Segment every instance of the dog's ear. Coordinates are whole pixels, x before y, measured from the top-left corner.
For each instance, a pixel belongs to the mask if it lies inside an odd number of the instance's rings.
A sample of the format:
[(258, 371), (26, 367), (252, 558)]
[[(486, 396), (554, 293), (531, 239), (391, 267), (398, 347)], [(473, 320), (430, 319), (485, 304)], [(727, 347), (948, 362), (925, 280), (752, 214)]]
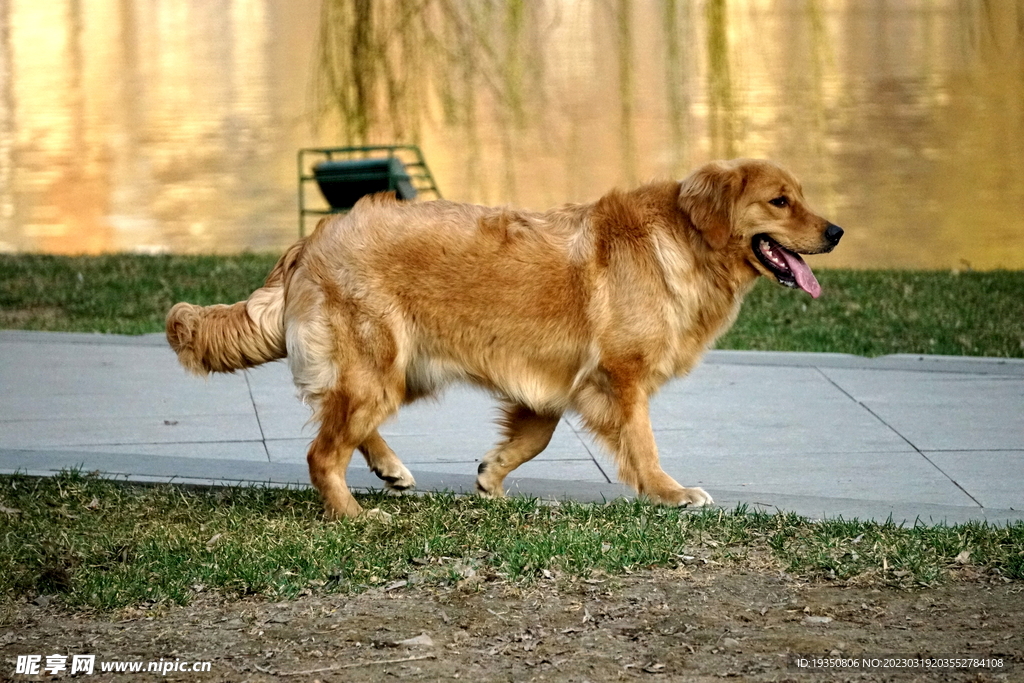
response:
[(733, 227), (733, 208), (743, 188), (743, 175), (740, 169), (727, 166), (718, 162), (712, 162), (701, 167), (682, 181), (679, 198), (679, 205), (689, 216), (691, 221), (712, 249), (721, 249), (726, 245), (732, 233)]

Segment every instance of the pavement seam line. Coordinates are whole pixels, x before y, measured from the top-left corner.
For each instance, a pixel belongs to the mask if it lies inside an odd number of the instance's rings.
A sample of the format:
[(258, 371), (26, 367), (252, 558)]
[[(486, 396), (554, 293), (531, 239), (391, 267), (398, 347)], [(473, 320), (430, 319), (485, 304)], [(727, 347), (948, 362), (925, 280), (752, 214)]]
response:
[(980, 508), (984, 510), (985, 506), (932, 460), (919, 448), (903, 434), (885, 420), (867, 405), (854, 397), (819, 368), (815, 368), (820, 375), (841, 392), (870, 414), (880, 423), (890, 430), (906, 443), (920, 456), (960, 490)]
[(272, 462), (269, 452), (267, 441), (259, 414), (259, 410), (256, 404), (248, 371), (244, 371), (243, 374), (246, 382), (247, 388), (256, 419), (258, 427), (260, 431), (261, 441), (267, 458), (267, 462)]
[(587, 444), (573, 424), (568, 419), (563, 416), (562, 420), (570, 429), (580, 442), (586, 452), (599, 471), (605, 478), (609, 484), (617, 483), (610, 478), (608, 474), (602, 466), (598, 458), (594, 456)]
[(865, 404), (858, 402), (861, 406), (877, 419), (883, 424), (890, 429), (909, 445), (927, 462), (978, 505), (978, 507), (984, 510), (985, 506), (939, 466), (919, 448), (906, 437), (897, 430), (882, 419), (878, 414)]

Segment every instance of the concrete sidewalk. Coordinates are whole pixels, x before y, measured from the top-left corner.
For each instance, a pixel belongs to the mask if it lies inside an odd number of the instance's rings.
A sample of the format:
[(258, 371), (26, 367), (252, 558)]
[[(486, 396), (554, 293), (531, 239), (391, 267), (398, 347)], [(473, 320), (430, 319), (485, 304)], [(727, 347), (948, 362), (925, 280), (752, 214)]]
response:
[[(789, 510), (815, 518), (836, 517), (935, 523), (986, 520), (999, 523), (1024, 519), (1024, 361), (920, 356), (890, 356), (871, 360), (842, 354), (770, 353), (715, 351), (688, 377), (668, 384), (653, 402), (651, 412), (664, 468), (684, 485), (704, 487), (725, 509), (742, 502), (756, 508)], [(0, 471), (47, 475), (71, 466), (131, 480), (194, 483), (264, 482), (308, 485), (304, 453), (313, 433), (308, 411), (295, 397), (286, 364), (273, 363), (248, 372), (198, 379), (184, 373), (161, 335), (128, 336), (0, 331)], [(406, 406), (381, 432), (417, 478), (419, 490), (473, 491), (477, 461), (496, 439), (494, 400), (471, 388), (452, 388), (441, 401)], [(631, 493), (616, 483), (613, 465), (572, 417), (563, 421), (546, 451), (514, 472), (505, 483), (515, 493), (598, 502)], [(380, 483), (356, 456), (348, 474), (351, 486), (380, 488)]]

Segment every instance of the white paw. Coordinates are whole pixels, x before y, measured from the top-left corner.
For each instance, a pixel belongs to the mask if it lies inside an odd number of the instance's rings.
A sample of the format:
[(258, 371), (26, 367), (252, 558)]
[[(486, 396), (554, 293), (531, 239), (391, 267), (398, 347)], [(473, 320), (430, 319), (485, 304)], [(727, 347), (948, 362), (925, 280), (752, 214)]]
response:
[(490, 499), (503, 498), (505, 494), (503, 489), (500, 485), (496, 487), (489, 488), (481, 481), (482, 477), (478, 477), (476, 484), (476, 488), (477, 494), (481, 497)]
[(714, 504), (713, 498), (701, 488), (697, 487), (684, 489), (684, 494), (678, 504), (681, 507), (694, 507), (692, 508), (707, 506)]
[(416, 483), (412, 474), (403, 464), (398, 464), (398, 467), (386, 473), (374, 470), (374, 472), (385, 484), (385, 488), (394, 491), (404, 491), (415, 487)]

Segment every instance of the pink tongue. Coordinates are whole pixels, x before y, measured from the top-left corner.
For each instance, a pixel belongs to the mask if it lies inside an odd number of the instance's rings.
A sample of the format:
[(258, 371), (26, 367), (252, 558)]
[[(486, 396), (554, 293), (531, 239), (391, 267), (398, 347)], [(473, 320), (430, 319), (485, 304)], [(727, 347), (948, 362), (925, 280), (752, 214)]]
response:
[(785, 249), (779, 249), (779, 250), (794, 276), (798, 286), (816, 299), (821, 295), (821, 287), (813, 273), (809, 267), (800, 256)]

